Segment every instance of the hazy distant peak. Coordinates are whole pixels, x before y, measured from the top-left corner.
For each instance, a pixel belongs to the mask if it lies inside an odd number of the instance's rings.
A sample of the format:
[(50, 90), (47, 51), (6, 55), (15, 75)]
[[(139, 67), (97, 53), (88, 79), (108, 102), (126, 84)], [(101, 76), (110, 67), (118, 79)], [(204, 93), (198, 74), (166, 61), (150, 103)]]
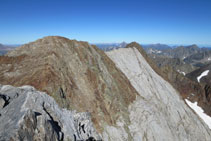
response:
[(127, 43), (123, 41), (123, 43), (122, 41), (119, 45), (120, 48), (123, 48), (127, 46)]
[(191, 45), (186, 47), (189, 48), (198, 49), (199, 47), (195, 44)]

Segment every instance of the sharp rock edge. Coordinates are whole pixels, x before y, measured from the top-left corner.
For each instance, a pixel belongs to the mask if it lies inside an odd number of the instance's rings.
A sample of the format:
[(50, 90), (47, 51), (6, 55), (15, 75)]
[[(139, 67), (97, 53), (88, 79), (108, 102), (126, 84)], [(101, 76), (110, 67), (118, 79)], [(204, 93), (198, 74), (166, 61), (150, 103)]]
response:
[[(150, 66), (146, 61), (139, 51), (135, 48), (123, 48), (107, 52), (107, 55), (113, 60), (116, 65), (126, 76), (138, 92), (140, 96), (137, 96), (136, 101), (130, 104), (128, 111), (129, 111), (130, 124), (128, 128), (129, 128), (133, 140), (169, 140), (192, 140), (190, 141), (206, 140), (207, 141), (211, 139), (211, 134), (210, 130), (206, 124), (188, 107), (180, 97), (176, 90), (166, 81), (159, 76)], [(119, 127), (108, 126), (104, 134), (104, 137), (111, 137), (113, 133), (122, 133), (117, 136), (111, 139), (126, 140), (127, 136), (122, 131), (122, 127), (126, 124), (119, 119)]]
[(53, 98), (43, 92), (39, 92), (32, 87), (31, 86), (15, 87), (7, 85), (0, 85), (0, 140), (58, 140), (62, 141), (71, 140), (101, 140), (101, 137), (97, 133), (94, 128), (91, 119), (90, 114), (85, 112), (81, 113), (77, 113), (76, 111), (70, 111), (65, 109), (61, 109), (57, 104)]

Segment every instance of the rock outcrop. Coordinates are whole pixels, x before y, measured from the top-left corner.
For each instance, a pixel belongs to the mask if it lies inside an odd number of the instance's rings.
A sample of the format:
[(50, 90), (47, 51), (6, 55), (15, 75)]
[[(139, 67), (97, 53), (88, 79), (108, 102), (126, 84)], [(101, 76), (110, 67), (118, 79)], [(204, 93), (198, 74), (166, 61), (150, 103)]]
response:
[(64, 141), (71, 140), (101, 140), (101, 137), (97, 133), (93, 127), (91, 120), (90, 114), (85, 112), (83, 113), (78, 113), (75, 111), (69, 111), (65, 109), (61, 109), (57, 104), (54, 99), (49, 96), (44, 92), (40, 92), (29, 86), (18, 87), (18, 88), (7, 85), (0, 86), (0, 103), (4, 102), (4, 105), (0, 107), (0, 140), (15, 140), (13, 141), (22, 140), (43, 140), (47, 140), (51, 141), (56, 140)]

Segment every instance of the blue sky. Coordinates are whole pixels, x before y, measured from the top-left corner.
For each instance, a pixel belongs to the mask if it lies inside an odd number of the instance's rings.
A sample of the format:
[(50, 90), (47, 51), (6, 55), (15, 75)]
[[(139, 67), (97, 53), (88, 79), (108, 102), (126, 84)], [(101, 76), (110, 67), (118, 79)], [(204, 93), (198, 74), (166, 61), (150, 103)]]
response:
[(211, 45), (211, 0), (120, 0), (65, 0), (0, 0), (0, 43), (9, 44), (22, 44), (50, 35), (55, 35), (64, 36), (73, 39), (88, 41), (92, 43), (105, 43), (126, 41), (127, 42), (136, 41), (143, 44), (152, 43), (179, 44), (194, 44)]

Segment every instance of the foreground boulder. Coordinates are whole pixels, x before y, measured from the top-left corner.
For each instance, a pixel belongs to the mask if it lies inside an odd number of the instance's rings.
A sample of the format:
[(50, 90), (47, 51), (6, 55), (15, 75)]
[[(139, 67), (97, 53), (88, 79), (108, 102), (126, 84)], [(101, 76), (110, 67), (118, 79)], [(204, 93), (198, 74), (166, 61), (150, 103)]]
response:
[(96, 132), (90, 119), (90, 114), (85, 112), (83, 113), (78, 113), (75, 111), (67, 111), (69, 110), (59, 108), (55, 100), (43, 92), (40, 92), (29, 86), (25, 86), (17, 88), (7, 85), (3, 85), (5, 86), (0, 86), (0, 105), (4, 104), (0, 108), (0, 140), (15, 140), (13, 141), (22, 140), (52, 140), (50, 141), (59, 140), (100, 140), (100, 136)]

